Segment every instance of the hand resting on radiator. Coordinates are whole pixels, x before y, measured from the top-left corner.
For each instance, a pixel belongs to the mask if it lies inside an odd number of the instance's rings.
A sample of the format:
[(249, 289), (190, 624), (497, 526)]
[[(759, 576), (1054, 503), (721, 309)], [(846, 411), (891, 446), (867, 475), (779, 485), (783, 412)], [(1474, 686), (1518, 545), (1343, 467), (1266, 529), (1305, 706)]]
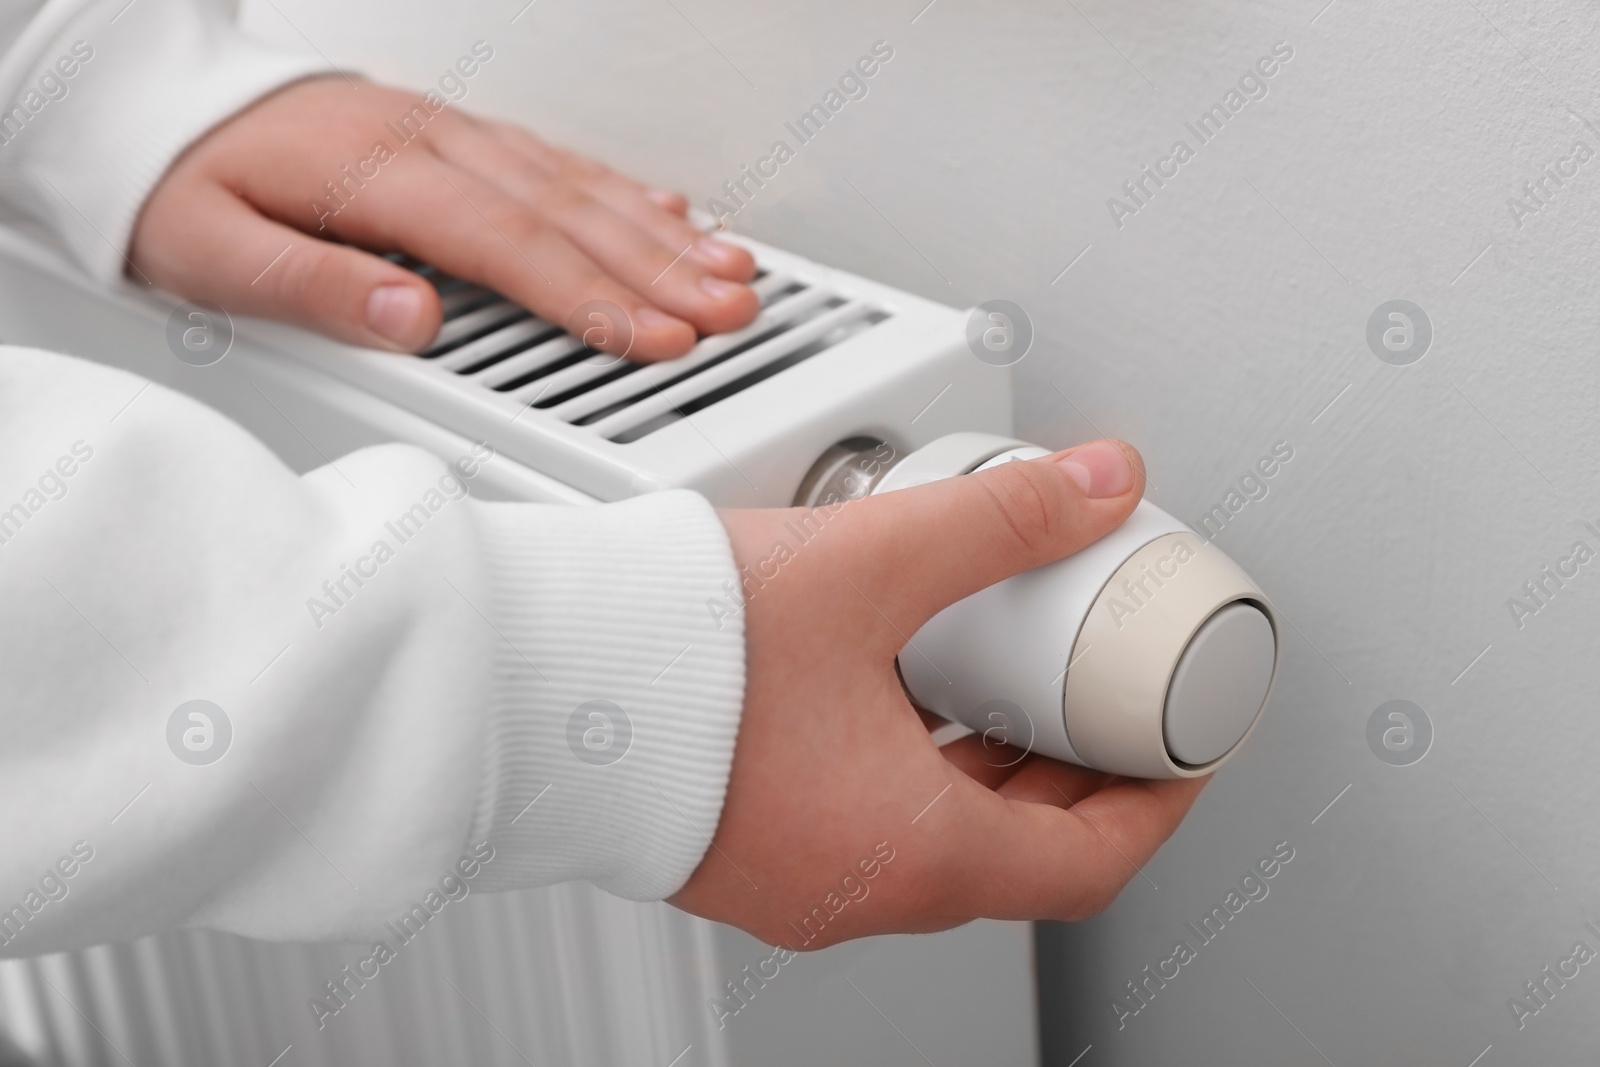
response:
[(474, 117), (450, 105), (431, 110), (417, 94), (337, 77), (317, 77), (286, 85), (211, 131), (180, 156), (145, 203), (135, 228), (129, 261), (154, 283), (185, 299), (210, 301), (230, 312), (285, 320), (354, 344), (406, 351), (425, 349), (442, 322), (439, 299), (426, 280), (382, 257), (399, 251), (491, 289), (582, 336), (592, 325), (586, 304), (599, 299), (623, 310), (629, 324), (604, 323), (594, 346), (645, 361), (685, 354), (698, 336), (742, 327), (758, 312), (758, 298), (747, 285), (756, 267), (747, 250), (702, 234), (685, 220), (685, 198), (655, 190), (511, 124)]

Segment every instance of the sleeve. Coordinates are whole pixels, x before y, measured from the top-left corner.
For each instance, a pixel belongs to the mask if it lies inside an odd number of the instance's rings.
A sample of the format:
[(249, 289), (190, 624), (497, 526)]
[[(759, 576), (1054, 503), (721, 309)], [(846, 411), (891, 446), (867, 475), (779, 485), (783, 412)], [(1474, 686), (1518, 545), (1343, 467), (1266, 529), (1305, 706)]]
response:
[(736, 576), (727, 535), (707, 501), (683, 490), (593, 507), (480, 502), (469, 493), (473, 478), (499, 459), (482, 443), (450, 465), (409, 445), (370, 447), (298, 477), (244, 430), (195, 401), (117, 370), (35, 350), (0, 347), (0, 713), (8, 743), (0, 748), (0, 955), (33, 955), (188, 925), (293, 940), (378, 938), (475, 890), (504, 890), (582, 878), (631, 899), (661, 899), (678, 890), (702, 859), (720, 816), (744, 692), (743, 630), (737, 612), (718, 611)]
[(103, 282), (120, 278), (138, 211), (174, 159), (204, 133), (274, 89), (305, 76), (331, 72), (328, 63), (313, 52), (303, 55), (268, 48), (243, 35), (234, 23), (229, 0), (49, 0), (31, 11), (16, 0), (0, 0), (0, 28), (14, 31), (0, 65), (0, 219), (62, 245), (77, 262)]

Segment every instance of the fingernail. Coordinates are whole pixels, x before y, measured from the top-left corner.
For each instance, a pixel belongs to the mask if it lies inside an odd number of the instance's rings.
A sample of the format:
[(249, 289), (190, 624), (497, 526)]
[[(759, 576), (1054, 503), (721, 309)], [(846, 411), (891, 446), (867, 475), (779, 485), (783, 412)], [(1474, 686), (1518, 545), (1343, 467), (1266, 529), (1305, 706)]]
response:
[(651, 329), (660, 328), (670, 328), (688, 325), (684, 321), (652, 307), (644, 307), (636, 311), (634, 317), (641, 326)]
[(1087, 497), (1097, 499), (1122, 495), (1133, 485), (1134, 477), (1132, 467), (1122, 450), (1110, 441), (1102, 440), (1081, 446), (1057, 461), (1071, 478), (1077, 483)]
[(738, 257), (738, 250), (736, 246), (709, 236), (702, 236), (696, 240), (695, 250), (697, 257), (717, 265), (724, 265), (732, 263)]
[(373, 290), (368, 299), (366, 310), (367, 324), (374, 332), (398, 345), (408, 346), (415, 336), (423, 307), (422, 294), (414, 287), (399, 285), (385, 285)]
[(724, 300), (733, 297), (746, 286), (712, 276), (706, 276), (701, 279), (700, 286), (704, 292), (715, 299)]
[(683, 199), (681, 195), (667, 190), (651, 189), (646, 192), (647, 198), (670, 211), (682, 205)]

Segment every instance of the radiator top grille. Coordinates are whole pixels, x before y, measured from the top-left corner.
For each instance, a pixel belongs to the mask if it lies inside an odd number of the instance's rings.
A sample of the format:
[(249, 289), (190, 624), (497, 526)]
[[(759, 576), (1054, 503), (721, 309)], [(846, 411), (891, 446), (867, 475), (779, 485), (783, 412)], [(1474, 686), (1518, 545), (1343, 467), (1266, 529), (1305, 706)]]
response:
[(807, 281), (763, 265), (752, 284), (762, 303), (758, 318), (739, 331), (704, 337), (684, 357), (652, 364), (634, 363), (589, 347), (560, 326), (543, 320), (494, 292), (408, 259), (395, 257), (395, 261), (424, 276), (440, 295), (445, 321), (432, 345), (418, 356), (455, 376), (463, 387), (490, 390), (606, 440), (625, 445), (709, 407), (889, 319), (891, 313), (871, 303), (845, 297)]

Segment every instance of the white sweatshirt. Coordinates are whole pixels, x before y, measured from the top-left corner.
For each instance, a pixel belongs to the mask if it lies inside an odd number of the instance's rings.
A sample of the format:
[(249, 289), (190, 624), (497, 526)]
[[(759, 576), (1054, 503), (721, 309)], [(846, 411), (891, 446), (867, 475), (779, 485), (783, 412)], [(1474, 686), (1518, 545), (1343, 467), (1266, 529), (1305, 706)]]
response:
[[(583, 878), (631, 899), (663, 899), (682, 885), (706, 851), (720, 815), (744, 691), (743, 632), (736, 619), (717, 625), (704, 605), (736, 577), (726, 533), (705, 499), (680, 491), (594, 508), (488, 503), (470, 498), (471, 477), (496, 460), (485, 446), (449, 464), (407, 445), (365, 449), (299, 478), (239, 427), (198, 403), (120, 371), (47, 352), (0, 346), (0, 824), (0, 955), (29, 955), (191, 925), (278, 939), (362, 939), (376, 935), (452, 875), (479, 889), (513, 889)], [(270, 89), (319, 67), (243, 40), (223, 7), (200, 0), (0, 0), (0, 101), (0, 208), (6, 220), (57, 241), (100, 279), (117, 277), (137, 210), (171, 159), (196, 137)]]

